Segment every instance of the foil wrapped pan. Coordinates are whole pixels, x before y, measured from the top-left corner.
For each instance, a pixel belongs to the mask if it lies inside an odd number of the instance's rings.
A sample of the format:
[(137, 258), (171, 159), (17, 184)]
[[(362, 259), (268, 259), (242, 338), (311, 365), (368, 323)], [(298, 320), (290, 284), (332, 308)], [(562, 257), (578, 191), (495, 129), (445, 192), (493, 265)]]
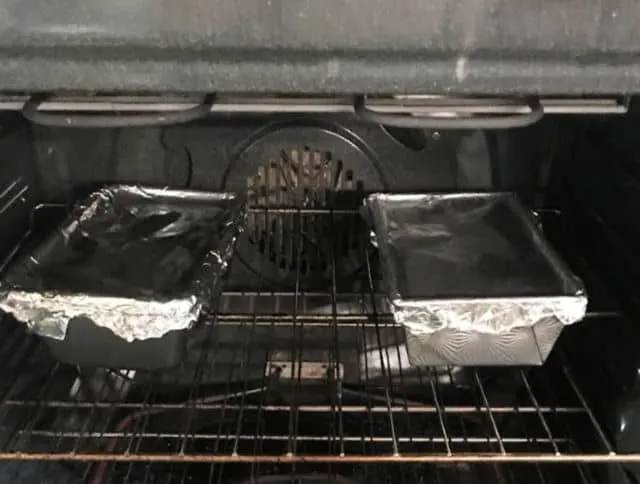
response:
[[(371, 194), (364, 203), (373, 225), (389, 305), (396, 321), (404, 326), (415, 350), (421, 346), (416, 343), (430, 343), (428, 364), (500, 364), (505, 361), (513, 364), (543, 361), (559, 334), (559, 329), (582, 319), (586, 311), (587, 298), (583, 284), (568, 268), (545, 240), (531, 213), (524, 208), (513, 193), (455, 193), (451, 194)], [(509, 354), (510, 347), (516, 351), (533, 348), (537, 356)], [(540, 337), (541, 328), (551, 329)], [(496, 359), (496, 347), (503, 356)], [(544, 342), (545, 348), (540, 349), (540, 341)]]
[(161, 337), (171, 331), (188, 329), (197, 319), (202, 310), (215, 304), (221, 290), (222, 279), (232, 256), (235, 241), (247, 213), (243, 198), (233, 194), (161, 189), (120, 185), (107, 187), (93, 193), (84, 201), (75, 205), (66, 221), (53, 233), (23, 254), (7, 271), (3, 279), (0, 300), (0, 310), (11, 314), (39, 335), (59, 340), (64, 339), (70, 322), (75, 318), (86, 318), (96, 325), (108, 329), (127, 342)]

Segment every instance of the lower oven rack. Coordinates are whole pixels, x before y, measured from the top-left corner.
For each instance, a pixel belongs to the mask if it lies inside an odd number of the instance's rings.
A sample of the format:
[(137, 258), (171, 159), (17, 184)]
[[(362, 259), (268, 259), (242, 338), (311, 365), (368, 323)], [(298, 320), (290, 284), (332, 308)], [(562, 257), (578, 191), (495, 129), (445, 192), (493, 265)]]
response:
[[(219, 310), (203, 319), (189, 358), (181, 368), (164, 372), (140, 372), (76, 369), (51, 361), (37, 339), (9, 321), (4, 325), (0, 355), (6, 370), (0, 383), (0, 420), (9, 423), (0, 436), (0, 460), (93, 461), (93, 472), (99, 474), (111, 466), (141, 465), (151, 462), (169, 465), (197, 464), (230, 465), (235, 463), (299, 465), (334, 464), (431, 463), (441, 465), (481, 464), (558, 463), (575, 465), (583, 482), (588, 482), (581, 464), (600, 462), (640, 462), (640, 454), (618, 454), (604, 432), (560, 350), (555, 351), (547, 364), (539, 368), (412, 368), (407, 364), (402, 331), (387, 312), (376, 282), (373, 253), (365, 245), (361, 251), (362, 270), (352, 277), (360, 281), (347, 292), (337, 277), (335, 250), (329, 247), (330, 277), (326, 289), (308, 288), (300, 276), (292, 289), (274, 290), (267, 281), (248, 291), (230, 287), (222, 296)], [(332, 211), (285, 210), (296, 218), (335, 216)], [(620, 317), (614, 310), (591, 311), (586, 318)], [(291, 225), (301, 232), (305, 224), (292, 221)], [(294, 238), (296, 244), (304, 243), (303, 233)], [(282, 215), (272, 209), (269, 217)]]

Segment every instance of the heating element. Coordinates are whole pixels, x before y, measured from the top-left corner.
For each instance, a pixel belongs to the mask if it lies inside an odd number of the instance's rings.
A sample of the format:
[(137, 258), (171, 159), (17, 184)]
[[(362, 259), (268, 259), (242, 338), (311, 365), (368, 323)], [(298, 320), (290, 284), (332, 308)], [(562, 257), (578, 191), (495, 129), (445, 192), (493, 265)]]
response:
[[(98, 484), (111, 472), (144, 467), (149, 462), (178, 469), (175, 475), (182, 476), (182, 465), (209, 465), (215, 470), (246, 462), (253, 468), (273, 466), (334, 466), (409, 463), (429, 464), (431, 469), (462, 469), (472, 464), (504, 476), (499, 482), (515, 482), (509, 473), (521, 463), (534, 463), (543, 483), (549, 468), (541, 463), (565, 463), (554, 468), (571, 469), (574, 482), (589, 482), (588, 463), (640, 461), (640, 455), (617, 454), (595, 416), (559, 347), (543, 368), (413, 368), (407, 362), (403, 328), (394, 323), (379, 292), (376, 255), (366, 243), (361, 244), (361, 269), (347, 281), (340, 279), (336, 259), (337, 248), (330, 243), (326, 246), (332, 279), (325, 290), (306, 288), (299, 277), (294, 287), (275, 290), (267, 282), (251, 289), (229, 288), (224, 294), (217, 314), (210, 314), (196, 327), (188, 358), (180, 368), (162, 372), (76, 369), (50, 361), (39, 341), (16, 324), (5, 322), (0, 357), (7, 364), (0, 387), (0, 420), (12, 424), (1, 437), (0, 460), (89, 461), (86, 475)], [(299, 219), (291, 225), (299, 231), (292, 240), (299, 254), (303, 251), (305, 217), (324, 217), (329, 227), (336, 213), (329, 209), (274, 209), (259, 209), (266, 219), (285, 213)], [(587, 318), (620, 317), (609, 309), (588, 314)]]

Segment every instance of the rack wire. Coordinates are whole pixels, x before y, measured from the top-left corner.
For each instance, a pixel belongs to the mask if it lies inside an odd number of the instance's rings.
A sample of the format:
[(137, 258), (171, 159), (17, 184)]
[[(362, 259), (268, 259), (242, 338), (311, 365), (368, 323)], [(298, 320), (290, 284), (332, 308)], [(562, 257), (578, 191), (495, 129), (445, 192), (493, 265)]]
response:
[[(99, 483), (109, 466), (138, 466), (151, 462), (168, 465), (205, 464), (220, 466), (242, 463), (275, 465), (421, 463), (458, 466), (466, 464), (640, 462), (640, 455), (616, 454), (561, 353), (555, 352), (543, 368), (414, 368), (407, 361), (403, 329), (395, 324), (377, 287), (374, 255), (364, 244), (362, 252), (362, 270), (351, 278), (349, 290), (343, 290), (334, 250), (329, 244), (331, 274), (324, 289), (308, 288), (299, 278), (292, 289), (275, 290), (265, 282), (247, 290), (229, 289), (223, 294), (217, 313), (208, 315), (198, 324), (188, 358), (180, 368), (162, 372), (76, 369), (51, 361), (39, 341), (18, 325), (5, 324), (0, 353), (7, 369), (0, 386), (0, 421), (11, 423), (0, 444), (0, 460), (93, 461), (94, 483)], [(303, 217), (334, 217), (332, 210), (264, 210), (265, 217), (294, 214), (291, 224), (299, 233), (292, 239), (300, 251), (305, 241)], [(620, 317), (614, 310), (588, 313), (587, 318)], [(584, 471), (577, 465), (582, 482), (589, 482)]]

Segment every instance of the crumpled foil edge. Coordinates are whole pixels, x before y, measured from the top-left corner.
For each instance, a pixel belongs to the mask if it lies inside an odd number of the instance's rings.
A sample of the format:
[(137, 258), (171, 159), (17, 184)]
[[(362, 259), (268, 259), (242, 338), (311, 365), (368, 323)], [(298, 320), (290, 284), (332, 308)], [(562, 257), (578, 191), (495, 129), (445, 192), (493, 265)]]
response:
[(23, 291), (11, 291), (0, 302), (0, 310), (13, 315), (16, 319), (25, 323), (30, 330), (37, 334), (59, 340), (65, 339), (69, 323), (73, 318), (86, 317), (95, 324), (110, 330), (119, 337), (129, 342), (153, 338), (159, 338), (171, 331), (188, 329), (198, 318), (201, 308), (195, 297), (165, 301), (147, 301), (118, 297), (106, 297), (90, 295), (62, 295), (52, 292), (39, 293)]
[(190, 329), (197, 321), (202, 311), (214, 309), (221, 293), (223, 280), (233, 255), (236, 241), (243, 228), (247, 213), (246, 200), (236, 194), (195, 192), (157, 189), (125, 185), (114, 185), (93, 192), (86, 200), (75, 205), (67, 221), (59, 230), (64, 240), (84, 222), (90, 220), (103, 208), (114, 201), (119, 194), (133, 194), (143, 199), (167, 196), (189, 198), (195, 195), (207, 197), (214, 203), (228, 201), (225, 225), (218, 241), (199, 262), (189, 294), (172, 300), (144, 299), (78, 293), (72, 294), (49, 291), (23, 290), (7, 285), (0, 293), (0, 311), (10, 314), (37, 335), (63, 341), (73, 318), (84, 317), (96, 325), (110, 330), (118, 337), (128, 342), (161, 337), (170, 332)]
[(563, 296), (540, 298), (471, 299), (451, 300), (407, 301), (397, 300), (390, 301), (391, 310), (396, 322), (404, 326), (410, 334), (418, 336), (432, 334), (444, 329), (491, 334), (503, 334), (520, 327), (531, 327), (544, 320), (554, 318), (564, 325), (570, 325), (583, 319), (587, 310), (587, 297), (583, 294), (572, 296)]

